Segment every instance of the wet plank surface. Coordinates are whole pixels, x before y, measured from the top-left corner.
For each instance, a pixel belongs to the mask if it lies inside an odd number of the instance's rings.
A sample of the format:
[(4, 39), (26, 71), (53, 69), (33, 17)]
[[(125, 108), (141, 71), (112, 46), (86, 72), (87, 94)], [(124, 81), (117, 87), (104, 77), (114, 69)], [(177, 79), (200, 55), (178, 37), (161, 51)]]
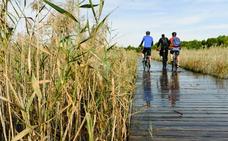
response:
[(140, 64), (138, 68), (136, 87), (136, 92), (133, 103), (129, 140), (132, 141), (228, 141), (228, 80), (224, 80), (205, 75), (194, 73), (181, 69), (176, 73), (172, 73), (169, 65), (168, 71), (161, 71), (161, 63), (157, 62), (152, 62), (152, 68), (150, 72), (145, 72)]

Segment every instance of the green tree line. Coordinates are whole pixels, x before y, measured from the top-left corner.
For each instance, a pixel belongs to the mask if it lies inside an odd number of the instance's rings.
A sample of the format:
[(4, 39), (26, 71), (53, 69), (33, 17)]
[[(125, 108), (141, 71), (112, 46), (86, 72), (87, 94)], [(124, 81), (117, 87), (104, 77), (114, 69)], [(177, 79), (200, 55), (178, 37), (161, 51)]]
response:
[[(182, 41), (182, 46), (183, 48), (192, 49), (196, 49), (209, 48), (215, 46), (219, 46), (228, 47), (228, 36), (222, 35), (220, 36), (219, 36), (215, 38), (209, 38), (205, 40), (200, 40), (202, 41), (198, 40), (186, 41)], [(140, 47), (135, 47), (130, 45), (125, 48), (127, 50), (134, 50), (138, 52), (140, 52), (142, 48)], [(157, 43), (156, 43), (153, 48), (156, 49), (157, 47)]]
[(205, 40), (200, 41), (196, 40), (188, 41), (183, 41), (182, 43), (182, 47), (189, 49), (194, 49), (209, 48), (215, 46), (221, 46), (228, 47), (228, 36), (222, 35), (223, 36), (219, 36), (215, 38), (209, 38)]

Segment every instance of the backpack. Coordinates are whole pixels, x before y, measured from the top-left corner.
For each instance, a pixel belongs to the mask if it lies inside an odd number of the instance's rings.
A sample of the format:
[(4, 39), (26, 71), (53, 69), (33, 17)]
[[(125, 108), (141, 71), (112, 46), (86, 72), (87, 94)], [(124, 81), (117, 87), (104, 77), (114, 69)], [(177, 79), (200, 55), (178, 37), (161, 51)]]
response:
[(169, 40), (167, 38), (163, 38), (161, 39), (162, 43), (162, 46), (165, 47), (169, 47)]
[(181, 43), (180, 39), (178, 37), (174, 37), (173, 40), (173, 46), (176, 47), (180, 47)]

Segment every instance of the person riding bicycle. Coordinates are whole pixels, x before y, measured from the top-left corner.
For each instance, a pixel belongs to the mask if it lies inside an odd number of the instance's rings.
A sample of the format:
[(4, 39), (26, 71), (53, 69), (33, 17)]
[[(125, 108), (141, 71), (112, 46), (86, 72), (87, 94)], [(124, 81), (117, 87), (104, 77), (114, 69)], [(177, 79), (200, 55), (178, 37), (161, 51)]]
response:
[(144, 36), (139, 46), (141, 47), (144, 42), (144, 44), (142, 54), (142, 55), (144, 59), (144, 54), (145, 56), (146, 52), (149, 57), (150, 62), (151, 60), (151, 49), (153, 45), (153, 39), (151, 35), (150, 37), (150, 31), (146, 31), (146, 36)]
[(162, 63), (163, 61), (163, 70), (166, 70), (166, 67), (168, 59), (168, 51), (170, 44), (170, 42), (168, 38), (164, 36), (166, 35), (164, 34), (162, 34), (161, 38), (160, 38), (158, 43), (157, 46), (157, 47), (161, 49), (159, 49), (160, 52), (159, 53), (163, 60)]
[(180, 59), (179, 56), (181, 48), (181, 43), (180, 38), (177, 37), (177, 33), (175, 32), (172, 33), (172, 38), (170, 38), (170, 54), (173, 55), (174, 53), (174, 51), (177, 55), (177, 67), (179, 67), (179, 63)]

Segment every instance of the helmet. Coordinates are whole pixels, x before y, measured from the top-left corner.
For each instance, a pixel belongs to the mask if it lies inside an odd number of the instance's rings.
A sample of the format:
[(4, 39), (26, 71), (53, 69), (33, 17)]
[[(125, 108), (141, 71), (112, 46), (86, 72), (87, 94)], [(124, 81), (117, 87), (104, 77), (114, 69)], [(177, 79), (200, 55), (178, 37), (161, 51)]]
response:
[(146, 31), (146, 35), (150, 35), (150, 31)]
[(175, 32), (173, 32), (172, 35), (175, 36), (178, 34)]

